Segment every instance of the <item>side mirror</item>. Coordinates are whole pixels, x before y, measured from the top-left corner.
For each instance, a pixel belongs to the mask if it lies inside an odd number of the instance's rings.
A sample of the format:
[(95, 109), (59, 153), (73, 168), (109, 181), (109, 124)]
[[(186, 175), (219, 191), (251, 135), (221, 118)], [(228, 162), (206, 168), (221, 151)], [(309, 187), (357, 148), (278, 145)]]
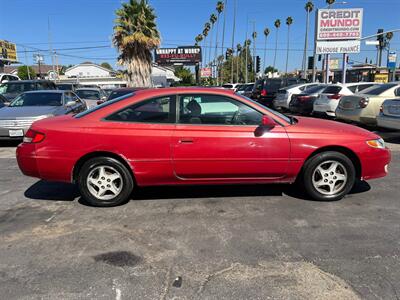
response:
[(256, 137), (258, 137), (262, 136), (265, 132), (269, 131), (275, 127), (276, 125), (275, 121), (273, 119), (266, 115), (263, 115), (261, 124), (256, 129), (254, 133)]
[(67, 107), (71, 107), (75, 105), (77, 103), (74, 101), (68, 101), (65, 106)]
[(101, 99), (102, 101), (106, 101), (107, 99), (107, 97), (106, 96), (102, 96)]

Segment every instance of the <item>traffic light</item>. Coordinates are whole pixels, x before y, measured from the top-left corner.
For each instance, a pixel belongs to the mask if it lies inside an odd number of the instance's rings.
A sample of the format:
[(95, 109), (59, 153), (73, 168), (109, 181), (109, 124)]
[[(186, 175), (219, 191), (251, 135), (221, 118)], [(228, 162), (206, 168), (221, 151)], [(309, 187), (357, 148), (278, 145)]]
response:
[(256, 73), (259, 73), (260, 71), (261, 65), (261, 61), (260, 56), (256, 56)]
[[(382, 47), (383, 47), (384, 41), (384, 35), (382, 34), (378, 35), (377, 34), (377, 39), (379, 42), (379, 46)], [(384, 31), (384, 29), (378, 29), (377, 33), (380, 34), (378, 33), (383, 33)]]

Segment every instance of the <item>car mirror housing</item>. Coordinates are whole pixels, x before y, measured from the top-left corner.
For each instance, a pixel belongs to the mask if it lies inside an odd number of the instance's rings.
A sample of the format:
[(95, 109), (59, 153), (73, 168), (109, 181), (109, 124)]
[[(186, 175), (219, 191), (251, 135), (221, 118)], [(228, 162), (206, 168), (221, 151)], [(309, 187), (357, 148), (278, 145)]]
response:
[(261, 124), (256, 129), (254, 133), (255, 136), (258, 137), (262, 136), (265, 132), (269, 131), (275, 127), (276, 125), (275, 121), (273, 119), (266, 115), (263, 115)]
[(74, 101), (68, 101), (65, 106), (67, 107), (71, 107), (75, 105), (77, 103)]

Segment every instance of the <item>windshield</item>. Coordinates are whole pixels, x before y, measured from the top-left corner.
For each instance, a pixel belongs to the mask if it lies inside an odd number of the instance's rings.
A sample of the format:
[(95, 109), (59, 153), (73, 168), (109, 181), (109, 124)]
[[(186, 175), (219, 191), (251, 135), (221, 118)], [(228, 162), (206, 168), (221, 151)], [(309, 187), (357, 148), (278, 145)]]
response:
[(82, 99), (96, 100), (100, 100), (101, 96), (99, 91), (93, 90), (79, 90), (75, 92), (77, 93), (76, 94)]
[(125, 95), (131, 93), (131, 91), (112, 91), (108, 98), (108, 100), (111, 100)]
[(28, 93), (20, 95), (10, 104), (10, 107), (17, 107), (38, 106), (61, 106), (62, 104), (62, 94), (60, 93)]
[(20, 83), (18, 82), (8, 82), (6, 83), (0, 84), (0, 94), (13, 93), (23, 93), (23, 92), (35, 90), (35, 83), (29, 82)]
[(362, 91), (363, 94), (374, 95), (379, 95), (396, 86), (398, 85), (393, 83), (391, 84), (384, 84), (376, 86), (371, 87)]
[(130, 97), (134, 95), (133, 91), (132, 93), (126, 94), (120, 97), (114, 99), (110, 101), (105, 102), (88, 110), (82, 112), (75, 115), (75, 118), (80, 118), (92, 113), (98, 110), (108, 106), (125, 99)]
[(289, 123), (292, 123), (292, 119), (287, 116), (283, 114), (273, 110), (265, 106), (260, 103), (253, 100), (247, 97), (242, 95), (238, 95), (238, 96), (247, 100), (251, 102), (260, 106), (270, 112), (274, 115), (284, 120)]

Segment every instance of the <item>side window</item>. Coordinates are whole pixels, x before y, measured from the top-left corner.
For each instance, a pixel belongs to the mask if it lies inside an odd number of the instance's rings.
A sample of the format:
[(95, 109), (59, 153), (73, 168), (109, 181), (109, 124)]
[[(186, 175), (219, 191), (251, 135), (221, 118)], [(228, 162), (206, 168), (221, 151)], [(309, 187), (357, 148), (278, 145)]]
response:
[(121, 110), (107, 117), (106, 120), (112, 121), (125, 122), (157, 123), (175, 123), (172, 112), (171, 107), (175, 99), (175, 96), (164, 96), (166, 97), (155, 98), (150, 100), (146, 100), (135, 104)]
[(180, 108), (179, 123), (184, 124), (196, 124), (219, 125), (257, 125), (261, 124), (262, 117), (261, 113), (246, 105), (239, 101), (224, 96), (212, 95), (184, 95), (180, 97)]
[(374, 85), (372, 84), (362, 84), (364, 85), (359, 85), (358, 88), (358, 92), (359, 92), (368, 88)]
[(74, 100), (70, 92), (66, 92), (65, 94), (64, 92), (64, 104), (66, 104), (71, 101), (75, 101)]
[(348, 88), (352, 93), (356, 93), (357, 91), (358, 86), (356, 85), (352, 86), (349, 86)]
[(396, 97), (397, 96), (400, 96), (400, 88), (397, 88), (394, 93)]

